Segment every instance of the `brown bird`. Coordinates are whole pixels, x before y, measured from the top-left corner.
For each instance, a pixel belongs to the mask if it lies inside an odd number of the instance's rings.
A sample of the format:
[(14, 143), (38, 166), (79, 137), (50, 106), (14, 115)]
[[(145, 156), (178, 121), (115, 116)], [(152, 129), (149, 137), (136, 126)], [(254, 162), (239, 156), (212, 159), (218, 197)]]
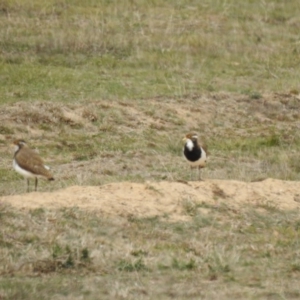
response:
[(182, 140), (186, 142), (185, 143), (183, 151), (185, 157), (189, 164), (191, 168), (191, 177), (192, 175), (192, 168), (198, 168), (198, 176), (199, 180), (203, 180), (201, 178), (201, 169), (205, 167), (207, 158), (207, 150), (205, 146), (199, 144), (198, 139), (198, 137), (196, 133), (188, 133)]
[(45, 178), (50, 181), (54, 180), (53, 176), (49, 171), (49, 167), (45, 165), (43, 161), (38, 154), (38, 153), (28, 147), (25, 141), (21, 139), (13, 141), (13, 145), (15, 146), (15, 151), (13, 161), (13, 166), (16, 171), (27, 179), (27, 192), (29, 192), (29, 178), (35, 178), (35, 191), (37, 191), (38, 177)]

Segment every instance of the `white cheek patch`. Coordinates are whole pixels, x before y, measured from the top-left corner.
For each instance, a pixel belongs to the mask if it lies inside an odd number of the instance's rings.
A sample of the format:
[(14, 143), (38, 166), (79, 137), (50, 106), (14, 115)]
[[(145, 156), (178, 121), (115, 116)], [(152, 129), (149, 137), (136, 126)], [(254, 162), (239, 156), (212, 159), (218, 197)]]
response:
[(19, 150), (19, 146), (18, 145), (14, 145), (14, 153), (15, 153)]
[(190, 151), (192, 151), (194, 147), (194, 146), (193, 142), (189, 139), (187, 139), (186, 146), (189, 150)]

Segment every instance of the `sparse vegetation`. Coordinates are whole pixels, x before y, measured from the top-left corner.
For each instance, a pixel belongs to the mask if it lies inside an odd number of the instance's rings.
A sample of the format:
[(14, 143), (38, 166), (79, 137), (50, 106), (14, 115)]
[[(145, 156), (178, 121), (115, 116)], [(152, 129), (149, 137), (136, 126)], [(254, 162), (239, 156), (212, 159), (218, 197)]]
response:
[[(297, 212), (287, 212), (243, 206), (238, 214), (209, 208), (209, 219), (215, 222), (205, 223), (198, 221), (203, 217), (199, 210), (192, 218), (190, 222), (166, 222), (159, 218), (128, 218), (108, 219), (94, 213), (71, 209), (51, 210), (45, 209), (32, 211), (28, 214), (2, 205), (0, 213), (2, 226), (0, 238), (1, 266), (0, 294), (2, 298), (43, 299), (50, 298), (53, 292), (58, 298), (67, 295), (73, 298), (84, 294), (87, 299), (95, 299), (100, 296), (135, 299), (140, 297), (153, 299), (159, 297), (168, 299), (172, 289), (172, 296), (177, 298), (188, 297), (196, 300), (199, 295), (211, 299), (217, 296), (226, 299), (238, 299), (242, 292), (246, 299), (263, 299), (270, 293), (290, 299), (297, 299), (300, 295), (299, 284), (299, 224)], [(140, 279), (136, 287), (136, 278)]]
[[(98, 185), (120, 181), (147, 182), (146, 186), (158, 199), (163, 196), (149, 181), (189, 181), (191, 172), (181, 156), (181, 139), (187, 131), (196, 131), (209, 147), (208, 167), (203, 170), (202, 178), (257, 181), (270, 177), (286, 180), (300, 180), (300, 165), (299, 28), (300, 22), (298, 1), (227, 1), (145, 0), (123, 1), (1, 0), (0, 5), (0, 106), (0, 196), (24, 193), (25, 187), (22, 180), (11, 168), (12, 154), (7, 145), (15, 138), (23, 138), (46, 159), (57, 179), (53, 184), (41, 182), (40, 191), (53, 191), (73, 185)], [(296, 211), (281, 211), (273, 203), (265, 202), (235, 210), (228, 205), (230, 198), (219, 185), (212, 188), (215, 204), (199, 203), (187, 195), (180, 200), (182, 212), (190, 221), (167, 222), (169, 216), (147, 218), (129, 217), (112, 218), (73, 208), (52, 209), (40, 208), (26, 212), (0, 203), (0, 299), (116, 299), (299, 299), (299, 217)]]

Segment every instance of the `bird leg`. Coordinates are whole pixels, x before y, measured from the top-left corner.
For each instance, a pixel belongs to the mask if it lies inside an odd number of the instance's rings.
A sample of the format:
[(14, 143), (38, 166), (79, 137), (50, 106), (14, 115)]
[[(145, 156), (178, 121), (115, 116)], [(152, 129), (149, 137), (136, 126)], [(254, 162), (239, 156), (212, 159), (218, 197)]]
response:
[(29, 192), (29, 179), (27, 177), (27, 192)]
[(35, 191), (37, 191), (38, 180), (36, 176), (35, 179)]
[(190, 172), (191, 170), (190, 175), (190, 181), (192, 181), (193, 177), (193, 169), (191, 165), (190, 168)]
[(201, 168), (199, 165), (198, 170), (198, 180), (201, 181), (202, 181), (201, 174)]

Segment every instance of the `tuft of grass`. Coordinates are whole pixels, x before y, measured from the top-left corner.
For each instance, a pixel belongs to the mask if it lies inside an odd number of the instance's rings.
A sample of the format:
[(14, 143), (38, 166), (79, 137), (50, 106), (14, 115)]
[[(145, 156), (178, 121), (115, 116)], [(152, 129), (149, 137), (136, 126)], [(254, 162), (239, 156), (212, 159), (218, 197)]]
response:
[(192, 270), (196, 268), (196, 264), (195, 260), (191, 259), (187, 262), (181, 261), (179, 261), (175, 258), (173, 258), (172, 263), (172, 268), (182, 271), (185, 270)]
[(188, 215), (191, 216), (193, 216), (197, 215), (198, 211), (198, 204), (196, 202), (189, 198), (185, 199), (183, 199), (182, 202), (183, 211)]
[(144, 263), (142, 258), (140, 258), (133, 262), (131, 262), (126, 260), (122, 260), (118, 262), (118, 270), (120, 271), (133, 272), (144, 271), (148, 269)]

